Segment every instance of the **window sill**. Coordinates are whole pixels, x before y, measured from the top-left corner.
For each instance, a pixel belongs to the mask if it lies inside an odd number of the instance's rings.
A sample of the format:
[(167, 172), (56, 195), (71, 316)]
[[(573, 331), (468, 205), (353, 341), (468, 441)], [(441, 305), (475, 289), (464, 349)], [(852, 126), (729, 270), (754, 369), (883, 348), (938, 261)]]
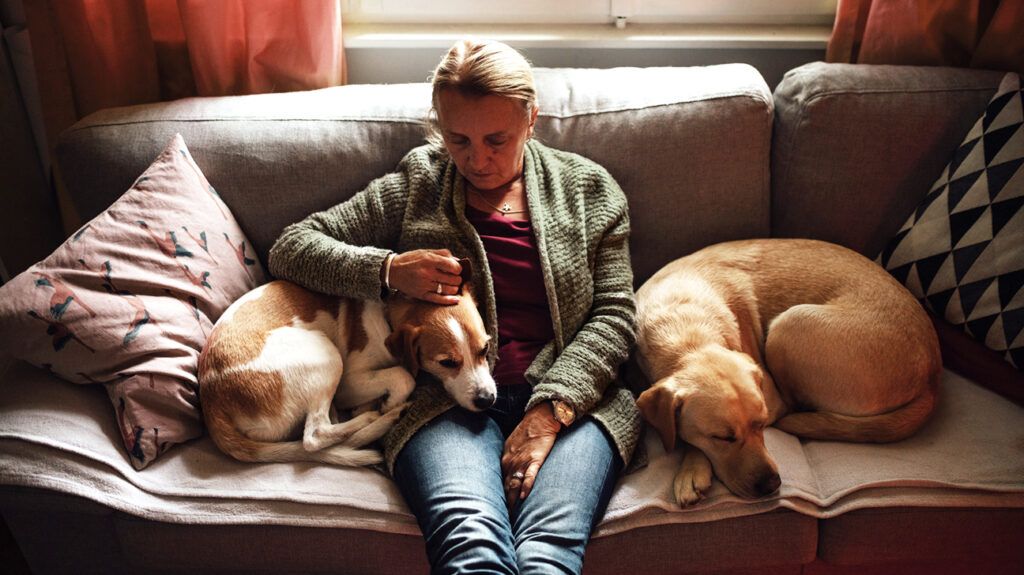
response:
[(825, 49), (831, 32), (831, 26), (757, 25), (630, 24), (621, 30), (610, 24), (546, 25), (384, 24), (352, 23), (344, 25), (344, 41), (346, 48), (448, 48), (455, 40), (469, 36), (499, 40), (519, 48), (590, 48), (669, 49), (691, 48), (708, 49)]

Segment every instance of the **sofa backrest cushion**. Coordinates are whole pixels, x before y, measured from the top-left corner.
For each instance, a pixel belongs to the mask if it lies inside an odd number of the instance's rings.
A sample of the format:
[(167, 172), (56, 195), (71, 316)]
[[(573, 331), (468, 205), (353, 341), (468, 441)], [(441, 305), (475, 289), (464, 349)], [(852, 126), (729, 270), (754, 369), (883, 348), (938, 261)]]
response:
[[(951, 154), (949, 163), (921, 203), (879, 257), (879, 262), (930, 310), (999, 354), (1024, 373), (1024, 240), (1024, 92), (1017, 74), (1009, 73), (960, 146)], [(1020, 387), (1018, 400), (1024, 400), (1024, 387)]]
[[(424, 141), (421, 123), (429, 108), (430, 86), (425, 84), (356, 85), (305, 92), (217, 98), (200, 98), (101, 111), (84, 119), (63, 135), (57, 149), (58, 168), (74, 205), (85, 220), (100, 212), (122, 192), (175, 132), (182, 133), (199, 165), (234, 213), (262, 259), (284, 226), (348, 198), (375, 178), (393, 169), (406, 152)], [(541, 111), (535, 136), (550, 146), (579, 153), (608, 168), (630, 200), (633, 231), (631, 242), (637, 285), (670, 260), (717, 241), (768, 235), (769, 152), (773, 103), (765, 82), (751, 66), (737, 64), (694, 68), (535, 69)]]
[(787, 72), (775, 91), (775, 120), (772, 148), (772, 235), (776, 237), (808, 237), (840, 243), (874, 259), (928, 192), (961, 141), (998, 87), (1004, 73), (967, 69), (810, 63)]

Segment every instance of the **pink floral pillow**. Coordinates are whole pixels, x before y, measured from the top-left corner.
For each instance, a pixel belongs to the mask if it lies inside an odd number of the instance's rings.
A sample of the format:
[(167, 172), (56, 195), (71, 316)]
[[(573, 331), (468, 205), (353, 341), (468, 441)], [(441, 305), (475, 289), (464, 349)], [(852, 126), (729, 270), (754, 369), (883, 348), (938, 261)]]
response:
[(73, 383), (103, 383), (113, 404), (129, 459), (136, 468), (142, 469), (171, 446), (202, 434), (196, 379), (198, 357), (216, 318), (237, 298), (265, 281), (264, 271), (237, 222), (192, 159), (181, 136), (176, 134), (164, 151), (125, 194), (61, 245), (56, 251), (0, 288), (0, 344), (13, 356), (43, 368)]

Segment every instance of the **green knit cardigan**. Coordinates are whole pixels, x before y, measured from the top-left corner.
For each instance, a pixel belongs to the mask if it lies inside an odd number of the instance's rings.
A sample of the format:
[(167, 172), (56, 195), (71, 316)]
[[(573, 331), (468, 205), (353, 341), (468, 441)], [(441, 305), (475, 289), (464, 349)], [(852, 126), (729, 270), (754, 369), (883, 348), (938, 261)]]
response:
[[(612, 177), (600, 166), (576, 154), (555, 150), (532, 140), (525, 147), (524, 170), (526, 193), (553, 324), (554, 340), (544, 347), (524, 375), (534, 389), (526, 409), (546, 400), (559, 398), (574, 407), (578, 421), (587, 414), (606, 428), (625, 464), (630, 462), (640, 434), (641, 420), (633, 395), (617, 380), (617, 370), (635, 344), (635, 306), (628, 243), (630, 229), (626, 198)], [(446, 248), (459, 257), (471, 258), (481, 311), (490, 336), (497, 342), (497, 318), (492, 279), (481, 239), (466, 218), (464, 180), (443, 148), (427, 145), (410, 151), (395, 172), (376, 179), (349, 200), (287, 227), (271, 249), (267, 263), (272, 274), (323, 293), (366, 299), (381, 298), (380, 269), (388, 253), (425, 248)], [(421, 383), (412, 394), (410, 407), (383, 440), (385, 461), (390, 472), (403, 445), (423, 424), (456, 405), (437, 383)]]

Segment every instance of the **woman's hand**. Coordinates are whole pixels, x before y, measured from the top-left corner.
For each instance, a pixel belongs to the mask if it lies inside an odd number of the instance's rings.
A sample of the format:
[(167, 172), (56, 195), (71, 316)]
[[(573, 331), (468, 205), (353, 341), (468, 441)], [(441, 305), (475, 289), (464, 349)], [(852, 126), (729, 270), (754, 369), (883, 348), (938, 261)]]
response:
[(453, 305), (458, 303), (461, 281), (461, 265), (448, 249), (433, 250), (421, 249), (395, 255), (392, 260), (389, 281), (390, 287), (398, 290), (408, 296), (439, 304)]
[(501, 462), (505, 483), (507, 501), (511, 505), (518, 499), (525, 499), (531, 491), (538, 472), (551, 450), (562, 425), (554, 418), (550, 404), (546, 402), (531, 408), (506, 440)]

